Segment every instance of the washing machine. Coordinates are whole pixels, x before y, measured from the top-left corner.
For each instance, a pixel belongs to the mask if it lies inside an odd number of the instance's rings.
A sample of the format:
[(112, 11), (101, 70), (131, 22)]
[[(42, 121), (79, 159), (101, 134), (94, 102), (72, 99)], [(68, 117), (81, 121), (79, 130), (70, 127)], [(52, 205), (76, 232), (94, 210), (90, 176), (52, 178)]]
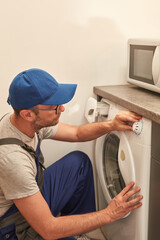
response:
[[(114, 197), (131, 181), (135, 181), (135, 185), (141, 187), (141, 193), (144, 197), (142, 201), (143, 205), (139, 208), (130, 213), (123, 218), (105, 226), (101, 227), (101, 231), (107, 240), (147, 240), (148, 238), (149, 198), (150, 172), (151, 154), (151, 121), (147, 119), (143, 118), (139, 122), (134, 124), (134, 132), (130, 131), (116, 131), (110, 132), (103, 136), (97, 139), (95, 150), (95, 159), (97, 174), (97, 195), (98, 202), (97, 204), (98, 210), (105, 208)], [(108, 115), (106, 116), (99, 114), (97, 121), (107, 121), (113, 119), (120, 110), (128, 110), (120, 106), (107, 100), (101, 99), (108, 109)]]

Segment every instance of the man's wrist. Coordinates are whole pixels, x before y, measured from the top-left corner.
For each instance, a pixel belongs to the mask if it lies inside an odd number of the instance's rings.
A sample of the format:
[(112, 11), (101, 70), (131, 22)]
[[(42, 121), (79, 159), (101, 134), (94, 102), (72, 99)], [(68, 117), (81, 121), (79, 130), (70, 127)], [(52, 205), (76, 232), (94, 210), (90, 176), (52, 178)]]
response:
[(113, 120), (109, 120), (111, 121), (107, 121), (107, 132), (110, 132), (115, 130), (114, 124)]
[(107, 210), (107, 208), (104, 209), (99, 211), (96, 213), (100, 214), (100, 226), (102, 226), (108, 224), (112, 222), (111, 218)]

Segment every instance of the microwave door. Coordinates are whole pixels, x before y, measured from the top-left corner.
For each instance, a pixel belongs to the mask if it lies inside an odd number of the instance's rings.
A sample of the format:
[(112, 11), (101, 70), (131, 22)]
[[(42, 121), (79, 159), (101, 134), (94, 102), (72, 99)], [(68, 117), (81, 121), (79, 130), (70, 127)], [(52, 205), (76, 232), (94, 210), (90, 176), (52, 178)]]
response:
[(152, 70), (152, 66), (153, 58), (155, 52), (156, 46), (130, 45), (130, 68), (129, 77), (132, 79), (139, 80), (137, 81), (148, 83), (154, 85)]
[(158, 46), (157, 46), (154, 53), (152, 64), (152, 72), (154, 84), (158, 87), (160, 87), (160, 47)]

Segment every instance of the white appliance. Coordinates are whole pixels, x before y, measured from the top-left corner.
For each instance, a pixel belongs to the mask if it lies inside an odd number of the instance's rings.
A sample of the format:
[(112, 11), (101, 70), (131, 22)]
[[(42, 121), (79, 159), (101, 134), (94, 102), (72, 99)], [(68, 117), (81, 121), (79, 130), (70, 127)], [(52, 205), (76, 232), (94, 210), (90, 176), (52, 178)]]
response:
[[(96, 141), (95, 158), (98, 177), (97, 181), (98, 189), (97, 191), (98, 195), (98, 210), (105, 208), (109, 203), (113, 197), (117, 195), (132, 179), (137, 185), (141, 186), (141, 193), (144, 197), (142, 207), (130, 213), (122, 219), (110, 224), (101, 227), (101, 231), (107, 240), (147, 240), (148, 238), (149, 198), (150, 173), (151, 151), (151, 121), (144, 118), (138, 124), (134, 124), (134, 128), (135, 132), (128, 131), (122, 132), (117, 131), (111, 132), (101, 137)], [(105, 102), (108, 109), (108, 117), (98, 114), (98, 121), (101, 121), (113, 119), (117, 112), (121, 110), (127, 110), (113, 103), (102, 98), (103, 105)]]
[(140, 87), (160, 93), (160, 40), (142, 39), (129, 39), (128, 42), (128, 48), (127, 79), (130, 83), (140, 86)]

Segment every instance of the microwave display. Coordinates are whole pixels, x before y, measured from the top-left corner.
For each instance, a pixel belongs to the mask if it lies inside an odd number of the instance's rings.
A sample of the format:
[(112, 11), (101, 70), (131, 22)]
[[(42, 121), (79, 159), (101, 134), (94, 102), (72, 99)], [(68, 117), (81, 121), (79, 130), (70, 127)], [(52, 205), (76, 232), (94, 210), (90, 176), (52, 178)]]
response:
[(154, 54), (156, 47), (157, 46), (134, 45), (130, 45), (130, 64), (129, 77), (133, 79), (135, 79), (139, 81), (151, 84), (154, 84), (153, 80), (152, 69), (152, 63)]

